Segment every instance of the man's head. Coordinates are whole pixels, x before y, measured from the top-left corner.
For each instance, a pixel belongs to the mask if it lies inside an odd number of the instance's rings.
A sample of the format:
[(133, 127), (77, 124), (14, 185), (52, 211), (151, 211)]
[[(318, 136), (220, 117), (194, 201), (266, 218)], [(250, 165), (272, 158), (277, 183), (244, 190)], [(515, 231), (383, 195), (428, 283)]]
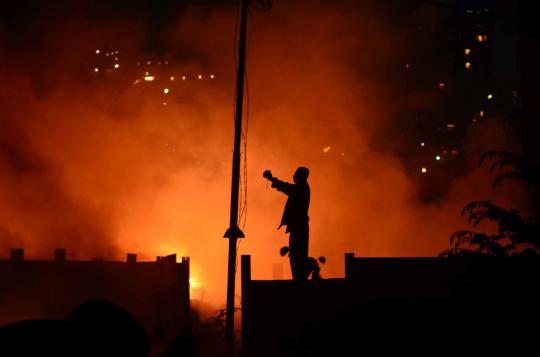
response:
[(294, 182), (296, 183), (307, 182), (307, 181), (309, 174), (309, 169), (305, 167), (298, 167), (293, 177)]

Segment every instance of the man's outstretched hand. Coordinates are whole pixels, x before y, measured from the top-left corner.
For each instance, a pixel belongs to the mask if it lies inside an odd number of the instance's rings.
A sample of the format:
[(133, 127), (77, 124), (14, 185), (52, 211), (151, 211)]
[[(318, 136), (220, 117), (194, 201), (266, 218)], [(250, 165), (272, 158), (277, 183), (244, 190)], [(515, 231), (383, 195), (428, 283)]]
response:
[(263, 173), (263, 177), (269, 180), (272, 180), (273, 178), (272, 174), (270, 170), (265, 170)]

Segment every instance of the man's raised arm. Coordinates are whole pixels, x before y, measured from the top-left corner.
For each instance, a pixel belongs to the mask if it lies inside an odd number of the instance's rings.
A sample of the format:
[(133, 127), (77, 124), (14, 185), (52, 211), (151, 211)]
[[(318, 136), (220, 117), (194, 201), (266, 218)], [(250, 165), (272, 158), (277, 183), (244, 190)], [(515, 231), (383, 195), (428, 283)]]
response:
[(277, 189), (277, 190), (289, 195), (293, 192), (294, 186), (293, 184), (279, 180), (278, 178), (274, 177), (273, 176), (270, 170), (265, 170), (263, 174), (263, 177), (267, 179), (271, 182), (272, 182), (272, 187)]

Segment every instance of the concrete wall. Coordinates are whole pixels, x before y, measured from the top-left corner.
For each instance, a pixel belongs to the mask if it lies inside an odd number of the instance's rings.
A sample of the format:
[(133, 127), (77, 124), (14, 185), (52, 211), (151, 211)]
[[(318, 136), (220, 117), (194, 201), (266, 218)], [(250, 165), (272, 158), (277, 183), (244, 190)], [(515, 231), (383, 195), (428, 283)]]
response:
[(0, 325), (23, 319), (62, 319), (79, 304), (90, 299), (106, 299), (124, 308), (138, 320), (146, 329), (151, 341), (160, 341), (171, 338), (187, 325), (189, 321), (189, 258), (182, 258), (182, 263), (176, 263), (176, 255), (160, 258), (155, 262), (136, 262), (136, 255), (128, 255), (128, 262), (118, 262), (97, 260), (91, 261), (75, 261), (65, 260), (65, 251), (59, 250), (55, 253), (55, 260), (47, 261), (24, 260), (24, 251), (13, 249), (11, 259), (0, 260)]
[(342, 279), (327, 279), (320, 281), (295, 282), (290, 280), (266, 281), (251, 279), (250, 256), (242, 256), (242, 329), (243, 345), (246, 355), (268, 356), (325, 355), (346, 355), (349, 349), (376, 348), (381, 353), (403, 353), (407, 350), (413, 353), (430, 353), (429, 343), (459, 353), (465, 348), (463, 343), (473, 341), (478, 351), (490, 347), (485, 344), (499, 334), (505, 335), (505, 341), (511, 341), (513, 336), (527, 346), (527, 333), (539, 330), (528, 330), (524, 319), (538, 318), (540, 261), (535, 258), (498, 260), (494, 259), (453, 260), (440, 258), (356, 258), (349, 253), (346, 257), (346, 277)]

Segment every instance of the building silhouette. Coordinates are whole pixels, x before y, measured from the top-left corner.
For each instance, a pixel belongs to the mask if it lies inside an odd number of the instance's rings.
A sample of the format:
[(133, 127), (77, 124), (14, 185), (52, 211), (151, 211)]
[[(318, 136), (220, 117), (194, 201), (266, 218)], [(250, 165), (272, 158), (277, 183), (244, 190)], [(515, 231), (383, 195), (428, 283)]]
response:
[(66, 260), (66, 252), (63, 248), (55, 250), (54, 260), (25, 260), (23, 249), (11, 249), (11, 259), (0, 260), (0, 326), (16, 321), (34, 319), (63, 319), (82, 303), (90, 300), (109, 301), (124, 309), (144, 327), (154, 351), (164, 350), (178, 334), (189, 326), (190, 297), (189, 292), (189, 258), (182, 258), (181, 264), (176, 262), (176, 255), (160, 257), (154, 262), (138, 262), (135, 254), (127, 254), (127, 262), (106, 261), (97, 259), (90, 261)]
[[(540, 260), (536, 257), (517, 257), (505, 259), (482, 257), (471, 259), (425, 258), (356, 258), (351, 254), (345, 254), (345, 278), (300, 282), (288, 280), (255, 280), (251, 279), (250, 256), (242, 256), (242, 340), (245, 356), (307, 356), (352, 355), (376, 351), (372, 354), (399, 353), (430, 354), (474, 352), (495, 352), (506, 348), (518, 354), (526, 350), (537, 351), (536, 336), (538, 329), (529, 327), (532, 321), (538, 321), (538, 312)], [(504, 341), (496, 337), (504, 335)]]

